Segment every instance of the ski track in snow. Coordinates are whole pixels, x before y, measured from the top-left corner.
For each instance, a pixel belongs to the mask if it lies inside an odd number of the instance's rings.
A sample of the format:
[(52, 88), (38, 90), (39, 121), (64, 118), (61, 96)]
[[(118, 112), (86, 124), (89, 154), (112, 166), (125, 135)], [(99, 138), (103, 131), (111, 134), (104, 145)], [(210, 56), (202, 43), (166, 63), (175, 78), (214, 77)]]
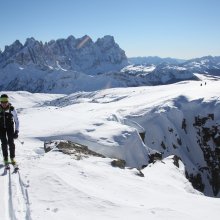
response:
[(3, 220), (5, 220), (9, 218), (7, 215), (9, 213), (5, 211), (8, 210), (8, 202), (6, 201), (10, 200), (8, 198), (8, 189), (9, 183), (8, 185), (7, 171), (5, 170), (3, 165), (1, 165), (1, 169), (0, 170), (1, 174), (0, 183), (0, 192), (1, 192), (0, 194), (1, 198), (0, 203), (1, 201), (0, 206), (0, 213), (4, 213), (3, 218)]
[(11, 167), (7, 170), (2, 166), (3, 173), (0, 175), (3, 177), (1, 182), (4, 182), (1, 185), (4, 191), (4, 195), (3, 198), (6, 198), (1, 206), (2, 210), (0, 208), (0, 211), (4, 211), (6, 215), (5, 218), (0, 220), (31, 220), (31, 216), (29, 199), (27, 187), (29, 187), (22, 180), (21, 175), (19, 170), (15, 173), (13, 168)]

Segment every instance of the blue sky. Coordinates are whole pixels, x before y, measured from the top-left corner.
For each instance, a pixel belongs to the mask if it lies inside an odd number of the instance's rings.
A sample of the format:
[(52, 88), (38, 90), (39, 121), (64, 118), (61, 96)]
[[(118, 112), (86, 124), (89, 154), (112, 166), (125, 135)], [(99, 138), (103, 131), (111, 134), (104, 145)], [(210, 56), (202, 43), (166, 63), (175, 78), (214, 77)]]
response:
[(17, 39), (24, 43), (27, 37), (33, 37), (37, 40), (45, 42), (53, 39), (66, 38), (70, 35), (78, 38), (88, 34), (94, 41), (106, 35), (110, 35), (114, 36), (116, 42), (126, 53), (127, 57), (140, 56), (156, 56), (182, 58), (186, 59), (208, 55), (220, 56), (220, 30), (219, 26), (220, 22), (220, 0), (0, 0), (0, 47), (3, 52), (5, 45), (9, 45)]

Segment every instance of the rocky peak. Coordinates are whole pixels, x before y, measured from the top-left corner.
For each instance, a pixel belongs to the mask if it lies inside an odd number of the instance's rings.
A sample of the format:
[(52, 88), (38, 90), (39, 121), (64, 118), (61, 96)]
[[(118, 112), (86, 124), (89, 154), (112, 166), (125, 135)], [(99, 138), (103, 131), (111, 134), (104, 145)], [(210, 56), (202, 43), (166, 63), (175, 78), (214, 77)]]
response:
[(36, 43), (40, 43), (37, 41), (32, 37), (31, 38), (27, 38), (25, 42), (24, 47), (28, 47), (26, 46), (33, 47)]
[(77, 39), (77, 43), (76, 48), (79, 49), (86, 47), (92, 46), (94, 43), (91, 38), (87, 35), (86, 35), (81, 38)]
[(98, 41), (97, 39), (96, 43), (99, 47), (105, 49), (103, 50), (107, 50), (113, 47), (118, 47), (118, 46), (115, 42), (113, 37), (108, 35), (106, 36), (105, 36), (102, 38), (98, 38)]
[(71, 36), (68, 37), (66, 41), (70, 48), (74, 48), (76, 44), (76, 38), (75, 37), (71, 35)]
[[(5, 49), (3, 53), (2, 51), (2, 59), (5, 60), (13, 56), (20, 51), (23, 47), (22, 42), (21, 44), (19, 40), (16, 40), (14, 43), (9, 46), (5, 46)], [(0, 61), (1, 63), (1, 59)]]

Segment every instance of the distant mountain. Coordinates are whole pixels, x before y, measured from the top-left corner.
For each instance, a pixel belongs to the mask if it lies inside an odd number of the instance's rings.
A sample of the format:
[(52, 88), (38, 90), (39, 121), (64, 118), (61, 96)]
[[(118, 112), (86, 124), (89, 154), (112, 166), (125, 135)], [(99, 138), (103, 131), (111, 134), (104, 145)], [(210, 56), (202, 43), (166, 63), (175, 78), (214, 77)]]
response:
[(134, 77), (135, 75), (136, 80), (139, 79), (143, 84), (154, 85), (168, 84), (173, 83), (184, 80), (198, 80), (198, 78), (190, 71), (186, 68), (168, 64), (165, 63), (158, 65), (131, 65), (124, 68), (120, 71), (126, 73), (127, 78), (132, 76)]
[(206, 57), (197, 58), (189, 60), (185, 62), (180, 65), (181, 66), (188, 69), (189, 70), (193, 72), (209, 74), (213, 75), (217, 75), (220, 76), (220, 56), (214, 56), (216, 57), (208, 56), (204, 56)]
[(128, 58), (128, 60), (130, 64), (143, 65), (152, 65), (150, 64), (158, 65), (163, 63), (172, 64), (180, 64), (186, 61), (186, 60), (171, 58), (167, 57), (169, 58), (161, 58), (157, 56), (149, 56), (147, 57), (134, 57)]
[(143, 65), (145, 66), (156, 65), (154, 66), (162, 65), (171, 66), (174, 68), (184, 68), (189, 71), (193, 73), (201, 73), (215, 75), (220, 75), (220, 56), (216, 56), (214, 57), (210, 56), (206, 56), (199, 58), (184, 60), (172, 58), (161, 58), (156, 56), (154, 57), (150, 56), (148, 57), (136, 57), (128, 58), (129, 63), (136, 66), (139, 65), (139, 66)]
[(70, 70), (83, 72), (89, 74), (93, 74), (102, 73), (114, 70), (119, 70), (128, 64), (127, 58), (124, 51), (116, 44), (112, 36), (104, 36), (103, 38), (99, 38), (95, 43), (89, 36), (85, 35), (84, 37), (77, 39), (72, 36), (70, 36), (66, 39), (51, 40), (50, 42), (44, 44), (38, 41), (33, 38), (28, 38), (23, 46), (17, 39), (11, 46), (6, 46), (4, 51), (0, 55), (0, 67), (3, 68), (10, 64), (16, 64), (22, 67), (33, 65), (36, 69), (47, 70)]
[(220, 72), (220, 57), (206, 57), (194, 59), (186, 61), (170, 58), (148, 57), (141, 59), (145, 64), (136, 64), (128, 65), (131, 59), (127, 59), (125, 52), (121, 49), (112, 36), (105, 36), (94, 42), (89, 36), (85, 36), (77, 39), (71, 36), (66, 39), (51, 40), (50, 42), (43, 43), (38, 41), (33, 38), (28, 38), (24, 44), (17, 40), (11, 46), (6, 46), (4, 51), (0, 53), (0, 89), (13, 91), (22, 90), (32, 92), (67, 93), (71, 93), (77, 91), (92, 91), (107, 88), (152, 85), (157, 85), (173, 83), (184, 80), (198, 80), (194, 73), (214, 74), (219, 76)]

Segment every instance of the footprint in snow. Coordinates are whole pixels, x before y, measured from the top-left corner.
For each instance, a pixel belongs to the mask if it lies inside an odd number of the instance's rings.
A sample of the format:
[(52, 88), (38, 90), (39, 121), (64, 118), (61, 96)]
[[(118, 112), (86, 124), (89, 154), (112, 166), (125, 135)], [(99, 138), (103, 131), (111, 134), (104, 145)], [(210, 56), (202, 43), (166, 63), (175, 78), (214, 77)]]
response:
[(54, 208), (52, 211), (56, 213), (56, 211), (57, 213), (59, 209), (58, 208)]
[(103, 123), (95, 123), (92, 125), (99, 126), (103, 125)]
[(95, 129), (86, 129), (87, 132), (91, 132), (95, 131)]

